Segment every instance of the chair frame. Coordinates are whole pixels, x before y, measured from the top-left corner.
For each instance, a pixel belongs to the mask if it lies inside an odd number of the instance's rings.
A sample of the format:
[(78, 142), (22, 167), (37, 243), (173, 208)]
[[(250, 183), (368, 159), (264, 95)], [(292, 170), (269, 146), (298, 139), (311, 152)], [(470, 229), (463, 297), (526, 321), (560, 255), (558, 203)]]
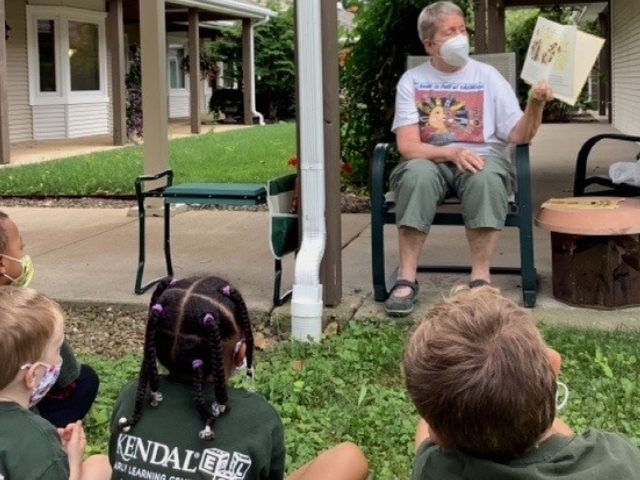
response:
[[(534, 258), (529, 153), (529, 144), (516, 145), (515, 153), (516, 187), (514, 201), (509, 201), (509, 209), (504, 227), (517, 227), (519, 231), (520, 257), (520, 267), (491, 267), (490, 274), (517, 274), (521, 276), (523, 305), (530, 308), (535, 306), (537, 293), (537, 277)], [(371, 245), (374, 300), (381, 302), (388, 297), (397, 277), (397, 267), (387, 279), (385, 272), (384, 226), (396, 223), (396, 216), (392, 209), (393, 204), (385, 199), (385, 177), (384, 172), (386, 159), (391, 143), (379, 143), (374, 149), (371, 171)], [(509, 53), (500, 55), (494, 54), (487, 56), (477, 55), (475, 59), (488, 63), (499, 62), (496, 66), (512, 85), (515, 80), (512, 71), (515, 67), (515, 54)], [(451, 273), (467, 273), (471, 271), (471, 267), (467, 265), (418, 265), (418, 272)], [(456, 212), (437, 210), (433, 225), (464, 225), (462, 213), (459, 208)], [(409, 57), (409, 63), (416, 62), (416, 57)]]
[[(584, 143), (578, 153), (575, 167), (573, 197), (600, 195), (598, 196), (616, 196), (629, 197), (640, 196), (640, 186), (636, 186), (624, 183), (616, 184), (609, 177), (595, 175), (587, 177), (586, 171), (590, 153), (596, 144), (604, 140), (610, 140), (634, 142), (640, 142), (640, 136), (614, 133), (606, 133), (593, 136)], [(589, 191), (585, 191), (589, 185), (598, 185), (606, 188), (605, 190)], [(636, 157), (636, 161), (640, 159), (640, 151)]]

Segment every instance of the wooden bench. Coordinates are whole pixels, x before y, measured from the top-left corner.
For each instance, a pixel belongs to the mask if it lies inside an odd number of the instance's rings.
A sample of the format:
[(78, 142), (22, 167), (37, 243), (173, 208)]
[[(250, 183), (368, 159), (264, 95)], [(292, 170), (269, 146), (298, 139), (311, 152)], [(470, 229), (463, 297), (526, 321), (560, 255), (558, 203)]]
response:
[[(262, 184), (250, 183), (246, 184), (206, 183), (193, 183), (173, 184), (173, 172), (170, 168), (153, 175), (146, 175), (138, 176), (135, 180), (135, 189), (138, 206), (139, 228), (139, 258), (134, 290), (136, 294), (142, 294), (159, 282), (160, 278), (154, 280), (143, 285), (142, 281), (146, 258), (145, 249), (146, 243), (145, 232), (146, 214), (145, 199), (150, 198), (163, 198), (164, 236), (164, 253), (167, 275), (173, 275), (173, 270), (171, 257), (170, 238), (171, 229), (170, 222), (170, 204), (233, 205), (254, 205), (266, 203), (266, 187)], [(144, 190), (147, 182), (157, 181), (163, 179), (165, 184)]]

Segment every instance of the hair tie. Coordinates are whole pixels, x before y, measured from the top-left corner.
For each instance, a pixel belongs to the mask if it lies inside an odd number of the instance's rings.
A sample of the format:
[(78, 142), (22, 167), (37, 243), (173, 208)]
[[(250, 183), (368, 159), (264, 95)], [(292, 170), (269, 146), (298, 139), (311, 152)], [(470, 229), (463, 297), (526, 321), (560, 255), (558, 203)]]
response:
[(214, 436), (214, 434), (210, 426), (208, 425), (207, 424), (203, 430), (199, 432), (199, 437), (203, 440), (209, 441), (213, 440)]
[(213, 315), (209, 313), (208, 313), (204, 315), (202, 319), (202, 323), (206, 325), (207, 324), (212, 323), (215, 319)]
[(192, 368), (195, 369), (201, 368), (203, 365), (203, 361), (200, 359), (196, 359), (192, 361)]
[(230, 285), (226, 285), (222, 290), (222, 293), (226, 296), (230, 296), (232, 290)]
[(161, 304), (157, 303), (152, 306), (151, 310), (157, 312), (157, 313), (161, 313), (163, 312), (163, 308)]
[(211, 406), (212, 410), (212, 415), (216, 418), (217, 418), (223, 413), (226, 411), (226, 405), (222, 405), (216, 402), (213, 402)]
[(122, 431), (126, 433), (126, 432), (130, 431), (130, 426), (128, 425), (128, 421), (126, 417), (122, 417), (118, 420), (118, 424)]
[(157, 407), (159, 404), (163, 400), (163, 396), (161, 392), (158, 392), (150, 391), (150, 399), (151, 397), (150, 405), (153, 407)]

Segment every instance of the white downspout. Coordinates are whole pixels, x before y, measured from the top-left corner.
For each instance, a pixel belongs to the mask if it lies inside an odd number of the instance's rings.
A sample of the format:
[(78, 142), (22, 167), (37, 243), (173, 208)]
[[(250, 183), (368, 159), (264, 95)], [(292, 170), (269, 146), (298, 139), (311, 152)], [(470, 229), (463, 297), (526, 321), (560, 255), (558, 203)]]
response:
[(255, 78), (256, 74), (255, 69), (255, 59), (254, 36), (254, 28), (269, 21), (269, 17), (265, 17), (265, 18), (255, 23), (251, 23), (249, 30), (250, 39), (249, 44), (249, 50), (250, 62), (252, 67), (253, 75), (251, 75), (250, 87), (251, 107), (251, 112), (253, 116), (258, 117), (260, 125), (265, 125), (264, 116), (256, 110), (256, 97)]
[[(300, 340), (312, 339), (319, 342), (322, 333), (323, 289), (319, 279), (320, 263), (323, 257), (326, 241), (325, 209), (324, 142), (322, 83), (321, 18), (320, 0), (299, 0), (296, 7), (296, 27), (298, 31), (298, 60), (299, 110), (300, 172), (301, 200), (303, 208), (301, 248), (296, 258), (291, 308), (292, 324), (292, 338)], [(302, 25), (304, 32), (299, 31)]]

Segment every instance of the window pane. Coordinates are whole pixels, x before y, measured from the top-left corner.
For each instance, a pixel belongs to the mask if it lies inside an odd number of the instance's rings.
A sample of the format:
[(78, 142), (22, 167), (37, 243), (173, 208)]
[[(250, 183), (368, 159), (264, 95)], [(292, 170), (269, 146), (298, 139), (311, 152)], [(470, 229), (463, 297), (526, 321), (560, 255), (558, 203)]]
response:
[(41, 92), (56, 92), (56, 69), (55, 60), (56, 56), (55, 49), (55, 22), (52, 20), (37, 20), (38, 40), (39, 79)]
[(174, 59), (172, 57), (169, 61), (170, 81), (170, 88), (174, 89), (178, 88), (178, 80), (177, 61)]
[(169, 64), (169, 69), (170, 89), (185, 89), (185, 74), (182, 68), (184, 57), (184, 48), (177, 47), (173, 47), (170, 49)]
[(99, 40), (98, 25), (91, 23), (85, 23), (73, 21), (69, 21), (69, 57), (70, 65), (71, 87), (71, 91), (93, 91), (100, 90), (100, 73)]

